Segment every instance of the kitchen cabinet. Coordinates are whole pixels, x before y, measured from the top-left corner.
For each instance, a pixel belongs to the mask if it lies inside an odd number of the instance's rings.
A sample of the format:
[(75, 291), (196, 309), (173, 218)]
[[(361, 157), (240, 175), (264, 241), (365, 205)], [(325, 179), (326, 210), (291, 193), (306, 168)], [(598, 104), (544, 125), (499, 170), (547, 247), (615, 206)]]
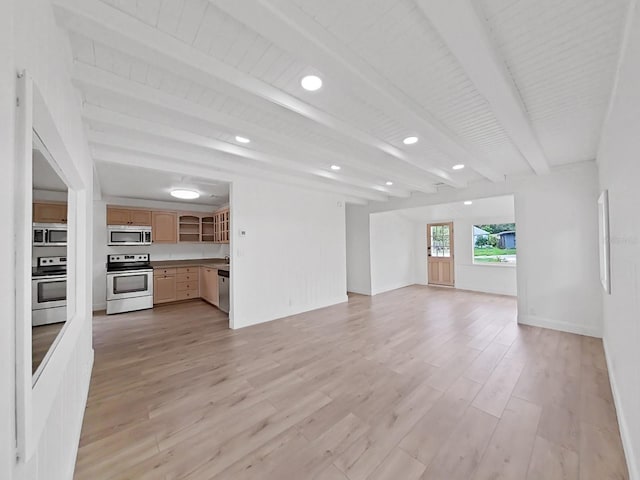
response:
[(130, 217), (131, 225), (140, 226), (152, 226), (152, 216), (150, 210), (130, 210)]
[(207, 242), (211, 243), (215, 242), (215, 215), (207, 215), (201, 217), (201, 238), (202, 242)]
[[(107, 205), (107, 225), (152, 226), (152, 243), (229, 243), (230, 212), (228, 207), (212, 213), (168, 211), (149, 209), (140, 209)], [(58, 217), (66, 219), (66, 207), (63, 215), (58, 211), (47, 214), (55, 220), (39, 220), (45, 222), (60, 221)], [(34, 203), (34, 222), (36, 216)]]
[(194, 214), (180, 214), (178, 217), (178, 236), (179, 242), (187, 242), (192, 243), (201, 241), (201, 216)]
[(175, 301), (177, 300), (176, 279), (176, 275), (157, 275), (154, 270), (154, 299), (153, 297), (154, 304), (158, 304)]
[(125, 208), (107, 206), (107, 225), (123, 225), (146, 226), (152, 225), (152, 217), (151, 210), (129, 209)]
[(218, 269), (207, 267), (200, 267), (200, 297), (217, 307), (219, 305), (218, 284)]
[(213, 218), (213, 235), (215, 243), (229, 243), (230, 209), (226, 208), (215, 212)]
[(67, 223), (67, 203), (33, 202), (33, 223)]
[(200, 296), (199, 285), (199, 267), (179, 267), (177, 270), (177, 281), (176, 283), (177, 299), (182, 300), (192, 298), (197, 298)]
[(177, 216), (176, 212), (152, 211), (152, 238), (153, 243), (177, 243)]

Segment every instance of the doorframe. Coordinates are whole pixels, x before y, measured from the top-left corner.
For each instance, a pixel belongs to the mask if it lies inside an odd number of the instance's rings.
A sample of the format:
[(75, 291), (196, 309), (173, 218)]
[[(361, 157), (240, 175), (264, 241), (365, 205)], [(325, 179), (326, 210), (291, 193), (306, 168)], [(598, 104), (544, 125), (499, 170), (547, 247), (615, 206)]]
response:
[[(455, 286), (455, 252), (454, 229), (454, 220), (449, 221), (431, 222), (426, 224), (426, 239), (427, 243), (426, 262), (427, 263), (426, 267), (427, 285), (432, 286), (454, 288)], [(431, 258), (440, 258), (431, 256), (431, 226), (449, 226), (449, 237), (450, 257), (439, 257), (442, 258), (450, 258), (451, 266), (451, 276), (452, 280), (451, 285), (446, 284), (430, 283), (429, 273), (430, 271), (429, 264)]]

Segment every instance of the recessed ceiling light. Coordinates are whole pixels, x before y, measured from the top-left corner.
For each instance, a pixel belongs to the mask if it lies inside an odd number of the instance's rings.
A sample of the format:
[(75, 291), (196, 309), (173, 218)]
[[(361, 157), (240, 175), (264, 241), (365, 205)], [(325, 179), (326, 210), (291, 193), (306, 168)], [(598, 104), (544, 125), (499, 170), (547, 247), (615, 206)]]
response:
[(341, 169), (341, 167), (337, 165), (331, 165), (330, 169), (331, 167), (331, 169), (336, 171)]
[(239, 136), (235, 136), (235, 139), (237, 142), (245, 144), (250, 143), (250, 139), (249, 139), (245, 137)]
[(465, 168), (465, 165), (463, 164), (457, 164), (452, 167), (453, 170), (460, 170)]
[(464, 205), (472, 205), (473, 202), (471, 201), (464, 201)]
[(410, 136), (403, 139), (403, 143), (406, 145), (410, 145), (414, 144), (418, 142), (418, 137), (414, 136)]
[(175, 189), (170, 192), (170, 193), (173, 197), (181, 199), (194, 199), (199, 198), (200, 194), (197, 191), (184, 189)]
[(301, 85), (305, 90), (310, 91), (316, 91), (321, 88), (323, 83), (321, 78), (315, 75), (307, 75), (301, 79)]
[(393, 184), (393, 182), (391, 181), (387, 181), (386, 184), (388, 186), (392, 186)]

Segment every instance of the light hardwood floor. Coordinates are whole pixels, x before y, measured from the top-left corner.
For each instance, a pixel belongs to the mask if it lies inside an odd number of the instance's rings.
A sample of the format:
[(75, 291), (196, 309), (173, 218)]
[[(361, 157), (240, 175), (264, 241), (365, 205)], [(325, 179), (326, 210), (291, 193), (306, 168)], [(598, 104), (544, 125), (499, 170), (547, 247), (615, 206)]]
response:
[(352, 295), (348, 303), (236, 331), (227, 330), (226, 317), (201, 301), (116, 316), (96, 316), (94, 322), (95, 364), (76, 468), (75, 479), (195, 479), (362, 480), (465, 479), (587, 480), (626, 479), (627, 475), (601, 340), (516, 324), (516, 300), (506, 297), (416, 286), (372, 297)]

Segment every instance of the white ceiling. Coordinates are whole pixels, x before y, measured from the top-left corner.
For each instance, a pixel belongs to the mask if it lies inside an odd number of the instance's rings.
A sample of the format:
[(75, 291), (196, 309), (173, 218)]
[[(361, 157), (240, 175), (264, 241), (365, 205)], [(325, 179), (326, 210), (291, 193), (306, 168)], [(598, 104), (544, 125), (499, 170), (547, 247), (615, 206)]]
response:
[(493, 217), (507, 220), (515, 218), (514, 199), (512, 195), (493, 197), (472, 200), (472, 205), (465, 205), (463, 201), (393, 211), (402, 215), (412, 220), (423, 223), (429, 222), (448, 221), (464, 218), (488, 218)]
[[(108, 197), (123, 197), (158, 201), (221, 206), (229, 203), (229, 184), (224, 182), (149, 169), (125, 165), (96, 162), (96, 168), (100, 183), (102, 195)], [(185, 201), (174, 198), (170, 194), (171, 190), (180, 188), (194, 190), (202, 195), (197, 199)]]
[[(193, 166), (210, 178), (244, 175), (302, 184), (345, 194), (350, 201), (384, 200), (391, 196), (404, 197), (415, 191), (431, 193), (443, 184), (456, 188), (484, 179), (500, 181), (507, 175), (548, 172), (552, 166), (594, 159), (601, 127), (612, 87), (628, 0), (447, 0), (323, 0), (53, 0), (60, 24), (69, 30), (75, 62), (73, 76), (84, 101), (84, 113), (94, 158), (104, 163), (131, 163), (151, 167), (160, 161), (178, 171)], [(324, 87), (316, 92), (307, 92), (300, 87), (301, 76), (312, 73), (323, 77)], [(403, 145), (402, 138), (415, 134), (421, 140), (413, 146)], [(252, 139), (250, 145), (237, 144), (236, 134)], [(465, 163), (466, 169), (453, 172), (452, 165)], [(343, 167), (337, 174), (328, 168), (334, 163)]]

